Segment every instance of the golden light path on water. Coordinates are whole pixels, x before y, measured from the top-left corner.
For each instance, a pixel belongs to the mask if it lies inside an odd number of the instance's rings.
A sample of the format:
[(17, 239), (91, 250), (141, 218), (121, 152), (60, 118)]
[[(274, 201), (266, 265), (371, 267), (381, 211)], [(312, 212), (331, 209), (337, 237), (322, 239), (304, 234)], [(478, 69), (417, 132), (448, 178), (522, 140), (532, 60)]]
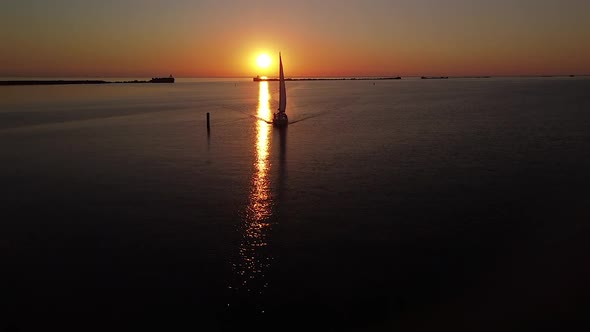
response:
[[(268, 158), (269, 150), (269, 136), (270, 126), (266, 123), (262, 121), (256, 121), (256, 157), (255, 172), (252, 181), (252, 189), (250, 193), (250, 203), (248, 207), (249, 219), (253, 220), (255, 227), (262, 227), (268, 225), (261, 221), (270, 216), (271, 211), (270, 206), (270, 198), (268, 174), (269, 162)], [(268, 82), (260, 82), (259, 95), (259, 103), (257, 113), (257, 118), (267, 119), (271, 118), (270, 103), (269, 105), (270, 95), (268, 89)], [(262, 234), (251, 234), (257, 236)]]
[[(238, 262), (234, 264), (234, 271), (236, 275), (236, 280), (233, 287), (240, 305), (249, 307), (264, 312), (264, 307), (260, 298), (264, 289), (268, 286), (265, 274), (272, 260), (268, 246), (268, 237), (271, 229), (272, 199), (270, 190), (269, 171), (270, 167), (269, 160), (270, 134), (271, 126), (263, 121), (256, 121), (256, 131), (254, 170), (251, 181), (251, 187), (248, 198), (248, 203), (243, 212), (240, 227), (241, 239), (239, 247), (239, 253)], [(257, 117), (265, 119), (271, 118), (269, 87), (267, 82), (259, 82), (259, 100), (257, 112)]]

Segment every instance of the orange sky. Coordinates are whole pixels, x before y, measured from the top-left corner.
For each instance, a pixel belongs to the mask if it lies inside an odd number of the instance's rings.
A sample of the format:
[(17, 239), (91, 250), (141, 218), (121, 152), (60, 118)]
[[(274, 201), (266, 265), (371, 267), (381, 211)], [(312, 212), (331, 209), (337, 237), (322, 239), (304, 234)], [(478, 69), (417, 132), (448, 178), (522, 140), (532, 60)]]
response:
[[(551, 0), (490, 1), (464, 0), (437, 1), (433, 0), (399, 1), (389, 0), (263, 1), (259, 0), (245, 1), (161, 1), (151, 0), (105, 1), (41, 0), (19, 1), (2, 2), (0, 13), (0, 39), (2, 43), (0, 55), (0, 76), (151, 77), (172, 74), (177, 77), (250, 77), (258, 74), (276, 76), (278, 51), (282, 52), (287, 76), (348, 76), (495, 75), (590, 74), (590, 1), (576, 0), (555, 1)], [(256, 66), (256, 56), (262, 52), (270, 54), (275, 62), (265, 71)]]

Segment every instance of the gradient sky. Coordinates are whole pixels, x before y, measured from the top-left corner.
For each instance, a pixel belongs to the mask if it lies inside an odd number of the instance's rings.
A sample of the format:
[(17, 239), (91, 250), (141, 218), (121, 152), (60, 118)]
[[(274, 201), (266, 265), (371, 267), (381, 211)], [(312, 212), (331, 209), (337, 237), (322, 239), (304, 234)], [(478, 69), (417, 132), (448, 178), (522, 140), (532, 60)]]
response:
[[(501, 75), (590, 74), (590, 0), (584, 0), (341, 0), (273, 0), (203, 0), (118, 0), (87, 1), (81, 0), (0, 0), (0, 76), (151, 77), (172, 74), (177, 77), (249, 77), (257, 74), (276, 76), (277, 51), (282, 51), (286, 76), (344, 76)], [(262, 52), (267, 52), (275, 61), (269, 70), (258, 69), (254, 58)]]

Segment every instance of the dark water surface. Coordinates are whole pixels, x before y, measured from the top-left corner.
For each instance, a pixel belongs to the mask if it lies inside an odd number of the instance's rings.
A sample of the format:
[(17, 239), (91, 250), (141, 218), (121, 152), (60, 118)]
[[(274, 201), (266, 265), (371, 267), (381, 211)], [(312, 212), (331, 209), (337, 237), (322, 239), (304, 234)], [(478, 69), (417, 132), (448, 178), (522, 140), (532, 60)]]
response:
[[(131, 330), (155, 327), (164, 330), (269, 329), (380, 330), (429, 331), (445, 329), (481, 331), (564, 328), (565, 324), (586, 322), (589, 296), (590, 260), (590, 79), (577, 78), (519, 78), (428, 80), (288, 82), (288, 113), (293, 123), (282, 133), (264, 122), (277, 107), (277, 82), (217, 81), (87, 86), (28, 86), (0, 87), (0, 196), (2, 200), (0, 239), (2, 329), (37, 330), (41, 328)], [(211, 132), (206, 132), (206, 112), (211, 113)]]

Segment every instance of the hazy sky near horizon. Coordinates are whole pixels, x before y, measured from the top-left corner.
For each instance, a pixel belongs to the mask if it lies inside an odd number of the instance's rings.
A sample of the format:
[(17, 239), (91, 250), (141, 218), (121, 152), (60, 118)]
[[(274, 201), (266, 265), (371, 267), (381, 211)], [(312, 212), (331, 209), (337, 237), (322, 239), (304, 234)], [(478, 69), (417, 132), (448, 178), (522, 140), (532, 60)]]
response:
[[(96, 1), (74, 0), (0, 0), (0, 76), (89, 76), (148, 77), (172, 74), (178, 77), (195, 77), (276, 75), (277, 52), (282, 51), (286, 76), (421, 75), (477, 75), (590, 74), (590, 1), (586, 0), (350, 0), (299, 1), (230, 0), (108, 0)], [(275, 63), (267, 70), (258, 69), (254, 58), (263, 51), (271, 55)]]

